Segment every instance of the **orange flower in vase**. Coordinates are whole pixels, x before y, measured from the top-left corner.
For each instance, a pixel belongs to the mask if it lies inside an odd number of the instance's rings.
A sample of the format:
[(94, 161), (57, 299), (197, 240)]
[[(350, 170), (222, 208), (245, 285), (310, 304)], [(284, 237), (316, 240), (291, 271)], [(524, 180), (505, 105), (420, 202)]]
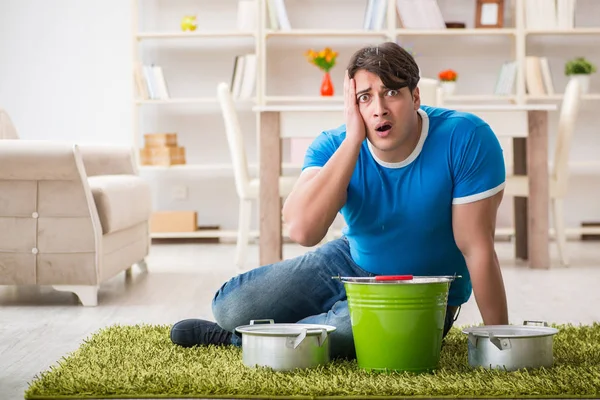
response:
[(324, 72), (323, 79), (321, 85), (321, 96), (333, 96), (334, 92), (334, 89), (329, 72), (335, 65), (338, 52), (333, 51), (331, 48), (327, 47), (319, 52), (317, 52), (311, 49), (305, 52), (305, 55), (308, 61), (316, 66)]
[(456, 83), (458, 75), (453, 69), (448, 69), (443, 71), (439, 72), (438, 77), (441, 82), (442, 89), (445, 96), (449, 96), (453, 95), (456, 89)]

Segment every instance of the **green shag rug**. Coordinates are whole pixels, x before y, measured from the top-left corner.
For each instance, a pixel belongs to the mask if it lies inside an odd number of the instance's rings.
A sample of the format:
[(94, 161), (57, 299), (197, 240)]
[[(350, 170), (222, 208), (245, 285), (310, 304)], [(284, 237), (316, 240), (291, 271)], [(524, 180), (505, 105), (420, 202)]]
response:
[(26, 399), (105, 398), (291, 398), (295, 399), (424, 397), (431, 398), (449, 397), (456, 398), (567, 398), (600, 397), (600, 323), (589, 326), (553, 325), (561, 331), (554, 337), (554, 364), (552, 368), (511, 372), (469, 368), (467, 358), (467, 337), (457, 328), (452, 328), (442, 349), (439, 369), (432, 373), (423, 374), (366, 372), (358, 368), (355, 361), (337, 361), (312, 369), (283, 373), (264, 368), (255, 369), (244, 366), (241, 359), (241, 349), (230, 346), (183, 348), (172, 344), (169, 337), (170, 326), (113, 326), (94, 333), (80, 348), (34, 379), (25, 394)]

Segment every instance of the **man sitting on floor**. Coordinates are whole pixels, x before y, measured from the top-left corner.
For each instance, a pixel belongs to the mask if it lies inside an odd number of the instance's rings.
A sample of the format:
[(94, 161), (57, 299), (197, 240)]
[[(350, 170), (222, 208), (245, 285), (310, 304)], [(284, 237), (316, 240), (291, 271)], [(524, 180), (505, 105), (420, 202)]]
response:
[(171, 341), (182, 346), (209, 344), (241, 344), (241, 338), (233, 332), (237, 326), (248, 324), (250, 320), (272, 319), (277, 323), (308, 323), (334, 325), (337, 329), (331, 336), (331, 356), (351, 358), (356, 356), (344, 284), (331, 278), (338, 275), (358, 277), (405, 274), (422, 275), (461, 275), (450, 286), (444, 333), (444, 337), (453, 324), (458, 308), (474, 294), (485, 325), (508, 323), (506, 298), (503, 281), (494, 246), (494, 237), (497, 211), (503, 195), (505, 172), (502, 150), (495, 135), (487, 123), (472, 114), (421, 105), (418, 86), (419, 69), (413, 57), (396, 43), (390, 43), (360, 49), (351, 58), (344, 82), (345, 124), (338, 128), (321, 133), (307, 150), (302, 173), (283, 207), (283, 215), (289, 229), (291, 239), (304, 246), (314, 246), (322, 240), (339, 211), (348, 225), (343, 236), (301, 256), (258, 268), (232, 278), (217, 291), (212, 304), (216, 322), (187, 318), (171, 328)]

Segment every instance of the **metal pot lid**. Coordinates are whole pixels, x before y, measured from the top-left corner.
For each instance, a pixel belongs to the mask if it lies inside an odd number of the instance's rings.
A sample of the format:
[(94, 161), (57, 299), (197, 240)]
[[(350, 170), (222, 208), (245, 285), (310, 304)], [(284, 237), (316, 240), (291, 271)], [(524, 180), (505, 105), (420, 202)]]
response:
[(251, 324), (237, 327), (235, 329), (237, 332), (248, 335), (284, 337), (289, 336), (296, 336), (306, 331), (306, 336), (321, 335), (324, 328), (329, 334), (337, 329), (333, 326), (329, 325), (311, 324), (287, 323), (262, 323), (258, 324), (251, 320)]
[(471, 334), (478, 337), (490, 337), (490, 333), (493, 337), (504, 338), (519, 338), (540, 337), (553, 335), (559, 332), (557, 329), (551, 327), (545, 326), (521, 325), (490, 325), (486, 326), (468, 327), (462, 331), (465, 334)]
[(345, 282), (364, 284), (417, 284), (440, 283), (444, 283), (451, 282), (457, 278), (461, 278), (461, 275), (439, 276), (424, 276), (402, 275), (379, 275), (372, 277), (348, 277), (334, 276), (333, 279), (338, 279), (345, 283)]

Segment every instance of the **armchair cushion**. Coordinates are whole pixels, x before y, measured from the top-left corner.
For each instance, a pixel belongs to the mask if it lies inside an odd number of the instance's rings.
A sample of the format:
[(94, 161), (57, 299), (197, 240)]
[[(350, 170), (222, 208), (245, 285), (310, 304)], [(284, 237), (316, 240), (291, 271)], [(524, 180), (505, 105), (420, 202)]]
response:
[(151, 190), (149, 184), (141, 177), (134, 175), (99, 175), (90, 177), (88, 179), (104, 234), (106, 234), (128, 228), (149, 219), (151, 214)]
[(11, 120), (6, 111), (0, 108), (0, 139), (17, 139), (19, 138), (15, 127)]

